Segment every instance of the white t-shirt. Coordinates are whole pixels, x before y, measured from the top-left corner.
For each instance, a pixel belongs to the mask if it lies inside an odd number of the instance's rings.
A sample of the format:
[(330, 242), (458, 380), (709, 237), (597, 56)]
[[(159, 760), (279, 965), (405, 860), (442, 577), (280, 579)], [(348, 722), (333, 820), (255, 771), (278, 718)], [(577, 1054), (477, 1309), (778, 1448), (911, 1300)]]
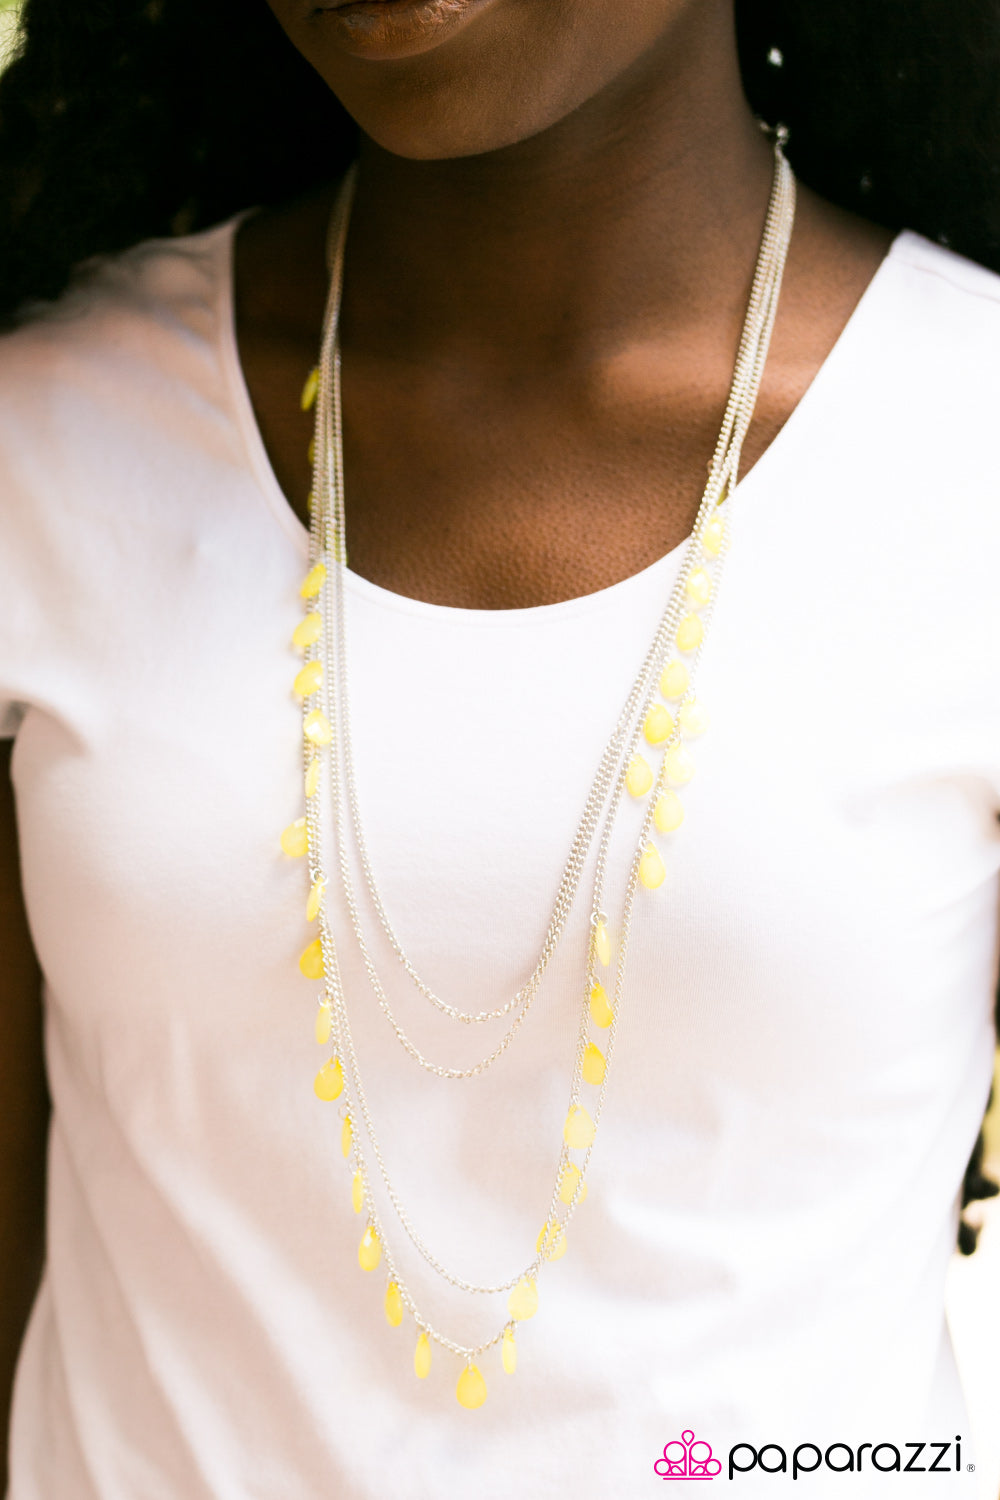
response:
[[(307, 539), (271, 473), (238, 366), (231, 318), (231, 224), (183, 240), (148, 243), (95, 269), (79, 288), (0, 343), (0, 718), (17, 740), (13, 760), (29, 920), (45, 976), (46, 1048), (53, 1098), (47, 1267), (17, 1372), (10, 1500), (548, 1500), (641, 1500), (661, 1483), (653, 1463), (684, 1430), (712, 1444), (727, 1488), (729, 1449), (772, 1470), (801, 1443), (948, 1442), (943, 1479), (863, 1471), (844, 1477), (844, 1449), (793, 1494), (971, 1495), (970, 1440), (944, 1323), (943, 1280), (956, 1235), (957, 1193), (990, 1088), (1000, 849), (1000, 490), (991, 445), (1000, 406), (1000, 278), (910, 233), (900, 236), (799, 408), (731, 500), (733, 537), (698, 681), (709, 719), (660, 891), (640, 893), (614, 1066), (588, 1185), (563, 1258), (543, 1268), (538, 1316), (519, 1326), (517, 1373), (502, 1374), (497, 1348), (480, 1361), (490, 1396), (475, 1413), (455, 1402), (459, 1361), (439, 1348), (428, 1380), (413, 1375), (413, 1321), (385, 1322), (382, 1272), (362, 1273), (337, 1108), (313, 1097), (315, 986), (299, 974), (306, 872), (276, 842), (301, 809), (300, 710), (289, 692)], [(506, 1000), (534, 963), (589, 782), (682, 560), (680, 547), (636, 576), (585, 598), (527, 610), (473, 611), (415, 602), (348, 575), (352, 713), (362, 810), (377, 878), (395, 928), (421, 973), (444, 997), (476, 1010)], [(390, 1171), (419, 1231), (449, 1268), (474, 1281), (503, 1281), (529, 1260), (549, 1201), (575, 1045), (587, 900), (578, 903), (542, 993), (502, 1063), (474, 1081), (440, 1080), (413, 1066), (375, 1004), (334, 887), (332, 907), (362, 1068)], [(460, 1343), (489, 1336), (504, 1318), (504, 1299), (474, 1301), (436, 1281), (392, 1225), (393, 1243), (429, 1316)], [(457, 1028), (393, 973), (389, 991), (403, 1021), (436, 1058), (462, 1067), (497, 1030)], [(770, 1496), (793, 1480), (756, 1469), (735, 1476), (740, 1494)], [(640, 814), (629, 804), (612, 845), (612, 869), (624, 870)]]

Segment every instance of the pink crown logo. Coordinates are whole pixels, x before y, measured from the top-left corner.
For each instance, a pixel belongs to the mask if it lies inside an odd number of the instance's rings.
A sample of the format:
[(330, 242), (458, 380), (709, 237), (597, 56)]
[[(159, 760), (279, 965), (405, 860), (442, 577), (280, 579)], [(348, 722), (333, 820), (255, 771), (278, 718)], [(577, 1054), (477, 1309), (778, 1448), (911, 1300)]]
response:
[(692, 1430), (684, 1430), (679, 1441), (674, 1439), (665, 1445), (662, 1457), (655, 1462), (654, 1470), (664, 1480), (712, 1480), (721, 1472), (721, 1463), (713, 1457), (711, 1445), (703, 1440), (696, 1441)]

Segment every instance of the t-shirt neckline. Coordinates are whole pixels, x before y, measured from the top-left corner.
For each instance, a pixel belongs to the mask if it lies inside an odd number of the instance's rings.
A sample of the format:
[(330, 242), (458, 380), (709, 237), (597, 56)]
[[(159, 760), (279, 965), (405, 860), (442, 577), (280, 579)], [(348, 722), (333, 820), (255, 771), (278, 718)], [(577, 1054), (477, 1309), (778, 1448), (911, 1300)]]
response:
[[(287, 499), (273, 469), (256, 418), (239, 355), (235, 321), (234, 258), (237, 229), (253, 210), (248, 208), (221, 225), (217, 246), (217, 265), (219, 337), (230, 401), (259, 493), (270, 514), (304, 559), (308, 557), (309, 533)], [(753, 512), (776, 487), (769, 480), (786, 450), (794, 447), (801, 430), (807, 427), (814, 408), (821, 407), (823, 395), (856, 341), (889, 268), (909, 233), (903, 229), (894, 238), (823, 362), (781, 428), (750, 470), (744, 474), (721, 508), (728, 509), (735, 500), (741, 513), (748, 496), (754, 496)], [(528, 623), (601, 608), (616, 602), (622, 593), (641, 586), (654, 573), (671, 571), (689, 545), (689, 536), (641, 570), (604, 588), (563, 601), (520, 608), (490, 610), (432, 603), (388, 590), (348, 568), (344, 571), (349, 592), (405, 614), (487, 623)]]

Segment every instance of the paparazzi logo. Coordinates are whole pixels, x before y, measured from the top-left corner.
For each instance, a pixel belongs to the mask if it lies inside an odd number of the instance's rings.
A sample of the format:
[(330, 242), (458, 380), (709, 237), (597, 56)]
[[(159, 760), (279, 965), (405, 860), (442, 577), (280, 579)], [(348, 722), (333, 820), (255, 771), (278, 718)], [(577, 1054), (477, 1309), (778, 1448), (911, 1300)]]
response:
[(692, 1430), (683, 1430), (680, 1440), (672, 1440), (665, 1445), (662, 1456), (654, 1463), (654, 1471), (662, 1478), (668, 1480), (713, 1480), (721, 1471), (721, 1462), (713, 1457), (711, 1445), (702, 1440), (696, 1440)]
[(801, 1443), (792, 1451), (790, 1459), (783, 1448), (775, 1444), (768, 1444), (759, 1449), (747, 1443), (736, 1444), (729, 1452), (729, 1478), (756, 1470), (776, 1474), (791, 1473), (794, 1480), (823, 1468), (836, 1473), (859, 1473), (872, 1470), (882, 1473), (952, 1473), (961, 1471), (961, 1436), (956, 1436), (954, 1442), (908, 1442), (899, 1447), (890, 1443), (862, 1443), (856, 1449), (845, 1443), (834, 1443), (824, 1450), (812, 1442)]
[[(908, 1442), (901, 1445), (865, 1442), (855, 1447), (838, 1441), (824, 1448), (812, 1442), (800, 1443), (789, 1453), (782, 1446), (772, 1443), (757, 1447), (749, 1443), (737, 1443), (728, 1453), (728, 1477), (731, 1482), (741, 1475), (756, 1471), (776, 1475), (790, 1475), (795, 1482), (803, 1475), (814, 1474), (820, 1469), (843, 1474), (869, 1472), (909, 1474), (951, 1474), (962, 1471), (961, 1438), (959, 1434), (952, 1442)], [(696, 1438), (692, 1430), (683, 1430), (680, 1440), (669, 1441), (652, 1467), (659, 1478), (666, 1480), (712, 1480), (721, 1474), (720, 1460), (713, 1457), (711, 1444)], [(975, 1465), (969, 1464), (965, 1468), (971, 1472)]]

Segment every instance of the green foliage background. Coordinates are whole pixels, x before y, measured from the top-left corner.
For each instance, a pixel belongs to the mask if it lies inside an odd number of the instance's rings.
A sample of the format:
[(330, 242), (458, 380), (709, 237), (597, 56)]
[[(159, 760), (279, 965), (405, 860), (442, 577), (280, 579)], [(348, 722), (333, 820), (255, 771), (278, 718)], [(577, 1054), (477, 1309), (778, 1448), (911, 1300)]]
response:
[(20, 6), (21, 0), (0, 0), (0, 71), (4, 67), (11, 53), (16, 42), (17, 32), (17, 17)]

